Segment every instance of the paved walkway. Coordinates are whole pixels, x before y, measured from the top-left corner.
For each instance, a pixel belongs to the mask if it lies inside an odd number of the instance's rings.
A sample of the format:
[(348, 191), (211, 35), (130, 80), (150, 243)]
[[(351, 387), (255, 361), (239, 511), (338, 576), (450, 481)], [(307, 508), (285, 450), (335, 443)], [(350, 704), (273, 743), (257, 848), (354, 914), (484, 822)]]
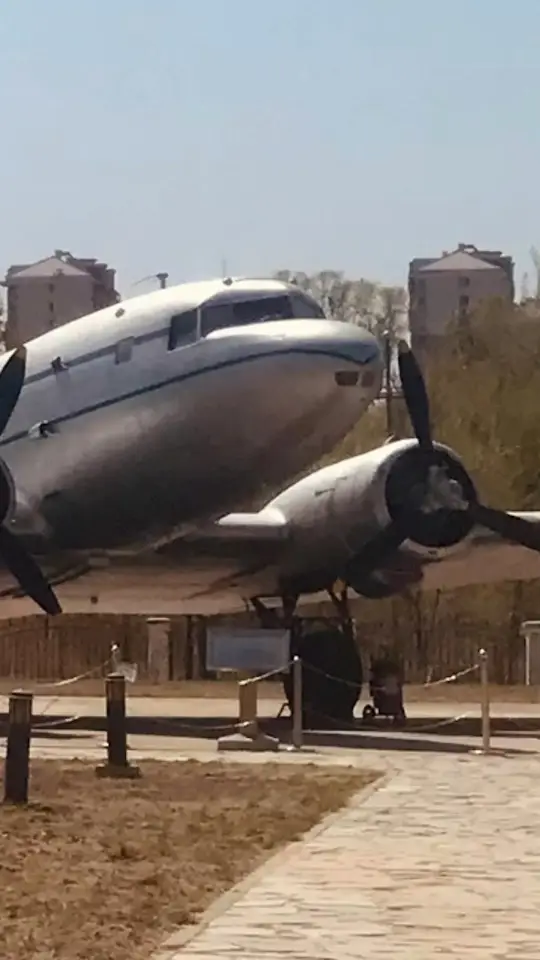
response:
[(540, 754), (505, 757), (410, 753), (396, 755), (362, 754), (363, 764), (391, 768), (385, 783), (366, 797), (358, 796), (350, 807), (302, 842), (279, 854), (242, 889), (239, 896), (186, 944), (158, 955), (176, 960), (414, 960), (435, 960), (442, 957), (472, 960), (537, 960), (540, 955)]

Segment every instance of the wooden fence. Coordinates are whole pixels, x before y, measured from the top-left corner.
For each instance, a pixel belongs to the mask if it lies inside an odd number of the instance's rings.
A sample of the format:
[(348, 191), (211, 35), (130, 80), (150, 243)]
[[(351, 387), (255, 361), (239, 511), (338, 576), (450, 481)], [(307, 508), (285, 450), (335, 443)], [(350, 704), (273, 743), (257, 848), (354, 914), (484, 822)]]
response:
[[(500, 585), (495, 594), (466, 591), (426, 597), (411, 596), (382, 601), (360, 602), (355, 611), (359, 644), (368, 659), (383, 644), (391, 644), (403, 658), (409, 683), (441, 678), (475, 663), (480, 645), (489, 649), (494, 679), (499, 683), (522, 683), (524, 673), (524, 643), (518, 632), (522, 619), (540, 618), (540, 591), (537, 585)], [(48, 681), (67, 679), (91, 671), (105, 670), (110, 657), (112, 644), (117, 644), (123, 659), (136, 663), (140, 680), (150, 680), (147, 628), (144, 617), (89, 614), (48, 618), (39, 615), (0, 623), (0, 678)], [(170, 680), (215, 678), (205, 671), (206, 621), (199, 617), (172, 617), (167, 670)], [(253, 624), (257, 622), (253, 616), (241, 618)], [(329, 612), (327, 607), (310, 614)], [(218, 618), (222, 624), (228, 618)]]

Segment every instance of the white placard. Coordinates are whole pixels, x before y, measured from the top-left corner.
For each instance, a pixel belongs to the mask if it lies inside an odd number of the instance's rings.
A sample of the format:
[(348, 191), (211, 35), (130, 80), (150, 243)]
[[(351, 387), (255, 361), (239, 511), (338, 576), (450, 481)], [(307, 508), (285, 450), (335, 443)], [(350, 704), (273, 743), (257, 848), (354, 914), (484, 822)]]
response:
[(207, 630), (206, 667), (208, 671), (226, 671), (263, 673), (269, 671), (286, 671), (290, 661), (290, 640), (288, 631), (265, 629), (224, 627), (214, 627)]

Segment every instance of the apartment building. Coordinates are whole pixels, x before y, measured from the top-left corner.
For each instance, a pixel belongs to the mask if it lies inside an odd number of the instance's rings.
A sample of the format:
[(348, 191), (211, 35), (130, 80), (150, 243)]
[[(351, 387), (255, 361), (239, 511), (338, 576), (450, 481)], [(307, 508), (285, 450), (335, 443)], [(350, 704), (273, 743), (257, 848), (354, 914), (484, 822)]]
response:
[(448, 324), (453, 318), (465, 316), (481, 302), (498, 297), (513, 303), (515, 294), (514, 281), (514, 264), (512, 258), (499, 251), (481, 250), (470, 244), (459, 244), (456, 250), (444, 253), (440, 258), (416, 258), (411, 261), (409, 267), (409, 326), (413, 350), (420, 355), (425, 354), (432, 343), (445, 334)]
[(9, 268), (3, 283), (7, 291), (7, 311), (5, 325), (5, 341), (7, 350), (59, 326), (85, 315), (118, 302), (120, 298), (115, 288), (115, 271), (106, 264), (93, 258), (77, 258), (67, 251), (56, 250), (54, 255), (32, 264), (14, 265)]

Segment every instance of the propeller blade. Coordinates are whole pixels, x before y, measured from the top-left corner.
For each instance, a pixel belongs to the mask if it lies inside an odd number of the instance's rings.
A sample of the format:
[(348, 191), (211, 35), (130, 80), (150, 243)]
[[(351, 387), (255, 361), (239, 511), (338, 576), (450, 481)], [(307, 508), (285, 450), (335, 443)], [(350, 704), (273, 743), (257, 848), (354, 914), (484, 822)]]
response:
[(405, 401), (413, 429), (415, 435), (421, 448), (431, 452), (433, 447), (431, 434), (429, 401), (423, 376), (417, 361), (408, 344), (403, 340), (398, 343), (398, 362), (401, 382)]
[(25, 379), (27, 350), (24, 346), (17, 349), (7, 362), (0, 374), (0, 435), (4, 432), (17, 402)]
[(522, 518), (514, 516), (504, 511), (487, 507), (480, 504), (470, 504), (469, 513), (477, 523), (498, 534), (504, 539), (521, 545), (533, 550), (540, 552), (540, 526)]
[[(405, 529), (394, 520), (388, 527), (378, 533), (369, 541), (360, 548), (348, 565), (349, 570), (359, 571), (363, 574), (369, 574), (375, 571), (389, 556), (395, 552), (407, 537)], [(347, 580), (346, 572), (342, 579)]]
[(35, 561), (25, 549), (19, 539), (4, 526), (0, 526), (0, 556), (8, 569), (23, 591), (31, 598), (49, 615), (55, 615), (62, 612), (58, 601), (52, 589)]

